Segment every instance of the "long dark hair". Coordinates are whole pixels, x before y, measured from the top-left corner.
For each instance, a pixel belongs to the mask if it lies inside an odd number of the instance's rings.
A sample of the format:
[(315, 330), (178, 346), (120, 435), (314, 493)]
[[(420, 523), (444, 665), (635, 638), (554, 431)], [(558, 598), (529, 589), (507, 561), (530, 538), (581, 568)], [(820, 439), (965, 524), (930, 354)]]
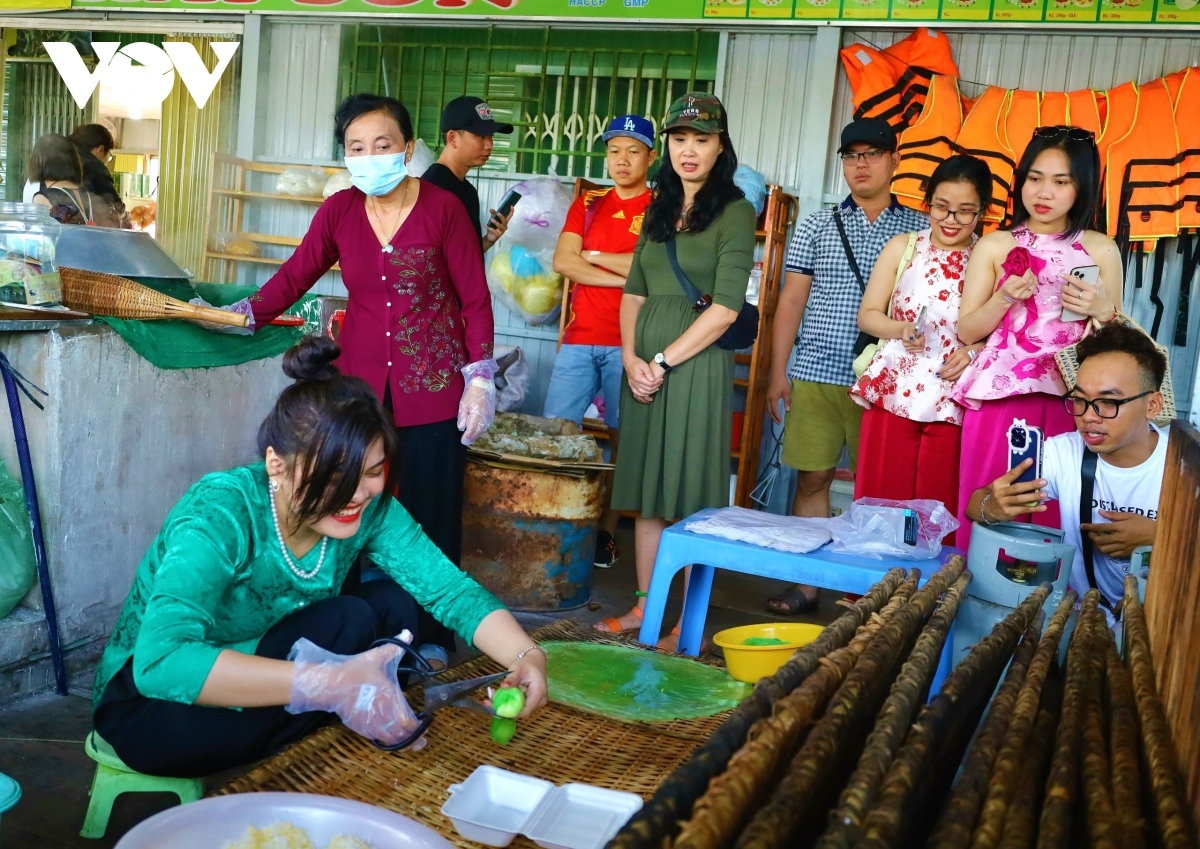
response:
[(299, 522), (314, 521), (345, 508), (352, 501), (360, 482), (368, 450), (378, 440), (382, 440), (387, 468), (383, 498), (392, 496), (400, 474), (398, 443), (392, 423), (369, 384), (360, 378), (341, 375), (333, 363), (341, 353), (339, 346), (327, 337), (309, 336), (285, 353), (283, 371), (296, 381), (282, 392), (258, 432), (258, 450), (263, 455), (269, 446), (292, 466), (299, 463), (302, 473), (292, 510)]
[(48, 133), (38, 138), (27, 161), (27, 178), (34, 183), (68, 181), (81, 185), (83, 177), (82, 161), (75, 145), (66, 137), (60, 134)]
[[(1031, 217), (1022, 200), (1022, 190), (1035, 161), (1043, 151), (1055, 149), (1062, 150), (1068, 160), (1071, 178), (1077, 193), (1076, 199), (1069, 212), (1067, 229), (1062, 238), (1073, 239), (1086, 229), (1095, 229), (1100, 195), (1100, 161), (1095, 140), (1072, 137), (1085, 131), (1078, 130), (1072, 133), (1065, 128), (1039, 128), (1025, 150), (1016, 171), (1011, 195), (1013, 210), (1011, 226), (1015, 227), (1027, 221)], [(1064, 131), (1056, 134), (1044, 132), (1057, 129)]]
[(991, 202), (992, 190), (992, 178), (989, 167), (983, 160), (969, 155), (955, 155), (946, 159), (939, 164), (929, 179), (924, 201), (926, 208), (930, 207), (939, 186), (945, 183), (965, 182), (971, 184), (976, 191), (980, 202), (980, 215), (986, 212)]
[[(682, 232), (698, 233), (703, 231), (719, 217), (728, 203), (745, 197), (743, 191), (733, 181), (738, 162), (732, 140), (722, 120), (722, 128), (718, 136), (723, 148), (705, 182), (697, 194), (685, 220)], [(668, 139), (654, 186), (655, 194), (645, 214), (644, 225), (649, 241), (666, 242), (674, 233), (683, 208), (684, 193), (682, 180), (673, 167)]]

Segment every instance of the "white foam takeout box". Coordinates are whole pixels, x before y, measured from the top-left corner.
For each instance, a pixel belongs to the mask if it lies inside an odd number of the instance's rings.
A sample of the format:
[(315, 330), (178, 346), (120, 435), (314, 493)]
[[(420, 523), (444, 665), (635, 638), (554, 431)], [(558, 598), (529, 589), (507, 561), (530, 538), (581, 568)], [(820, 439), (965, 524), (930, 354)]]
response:
[(463, 783), (449, 786), (450, 797), (440, 809), (464, 838), (490, 846), (505, 847), (519, 834), (523, 834), (544, 849), (601, 849), (643, 805), (638, 795), (582, 784), (554, 785), (550, 782), (491, 766), (479, 766)]

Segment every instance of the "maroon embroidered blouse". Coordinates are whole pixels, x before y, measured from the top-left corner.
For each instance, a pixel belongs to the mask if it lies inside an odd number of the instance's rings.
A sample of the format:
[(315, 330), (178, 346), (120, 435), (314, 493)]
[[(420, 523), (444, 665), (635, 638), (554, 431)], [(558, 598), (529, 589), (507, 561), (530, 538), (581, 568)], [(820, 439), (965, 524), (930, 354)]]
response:
[(381, 248), (367, 216), (364, 193), (354, 187), (334, 194), (321, 205), (300, 245), (280, 269), (251, 299), (256, 326), (263, 326), (292, 305), (337, 262), (350, 297), (339, 341), (343, 352), (337, 364), (343, 373), (363, 377), (382, 398), (389, 385), (396, 425), (413, 426), (456, 418), (464, 383), (460, 369), (466, 364), (493, 357), (494, 319), (477, 235), (461, 203), (450, 193), (422, 180), (414, 207), (388, 247)]

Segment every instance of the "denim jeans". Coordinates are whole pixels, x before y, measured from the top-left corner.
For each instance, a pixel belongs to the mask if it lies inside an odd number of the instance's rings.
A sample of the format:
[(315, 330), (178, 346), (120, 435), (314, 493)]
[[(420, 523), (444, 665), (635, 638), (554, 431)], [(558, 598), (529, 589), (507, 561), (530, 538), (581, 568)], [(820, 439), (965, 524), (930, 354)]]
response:
[(564, 345), (558, 351), (546, 395), (544, 413), (546, 417), (562, 418), (579, 423), (595, 395), (600, 391), (605, 401), (605, 425), (618, 428), (621, 387), (624, 376), (620, 346)]

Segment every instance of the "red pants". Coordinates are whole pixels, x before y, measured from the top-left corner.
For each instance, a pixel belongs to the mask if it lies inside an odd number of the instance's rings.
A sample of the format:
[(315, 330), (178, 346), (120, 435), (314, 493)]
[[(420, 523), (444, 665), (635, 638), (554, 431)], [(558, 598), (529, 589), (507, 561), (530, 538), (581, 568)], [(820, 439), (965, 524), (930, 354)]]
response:
[[(930, 499), (939, 501), (953, 514), (957, 507), (958, 492), (961, 427), (945, 422), (916, 422), (894, 415), (877, 406), (865, 413), (862, 419), (854, 498), (871, 497), (899, 500)], [(947, 545), (955, 545), (955, 534), (951, 533), (942, 541)]]

